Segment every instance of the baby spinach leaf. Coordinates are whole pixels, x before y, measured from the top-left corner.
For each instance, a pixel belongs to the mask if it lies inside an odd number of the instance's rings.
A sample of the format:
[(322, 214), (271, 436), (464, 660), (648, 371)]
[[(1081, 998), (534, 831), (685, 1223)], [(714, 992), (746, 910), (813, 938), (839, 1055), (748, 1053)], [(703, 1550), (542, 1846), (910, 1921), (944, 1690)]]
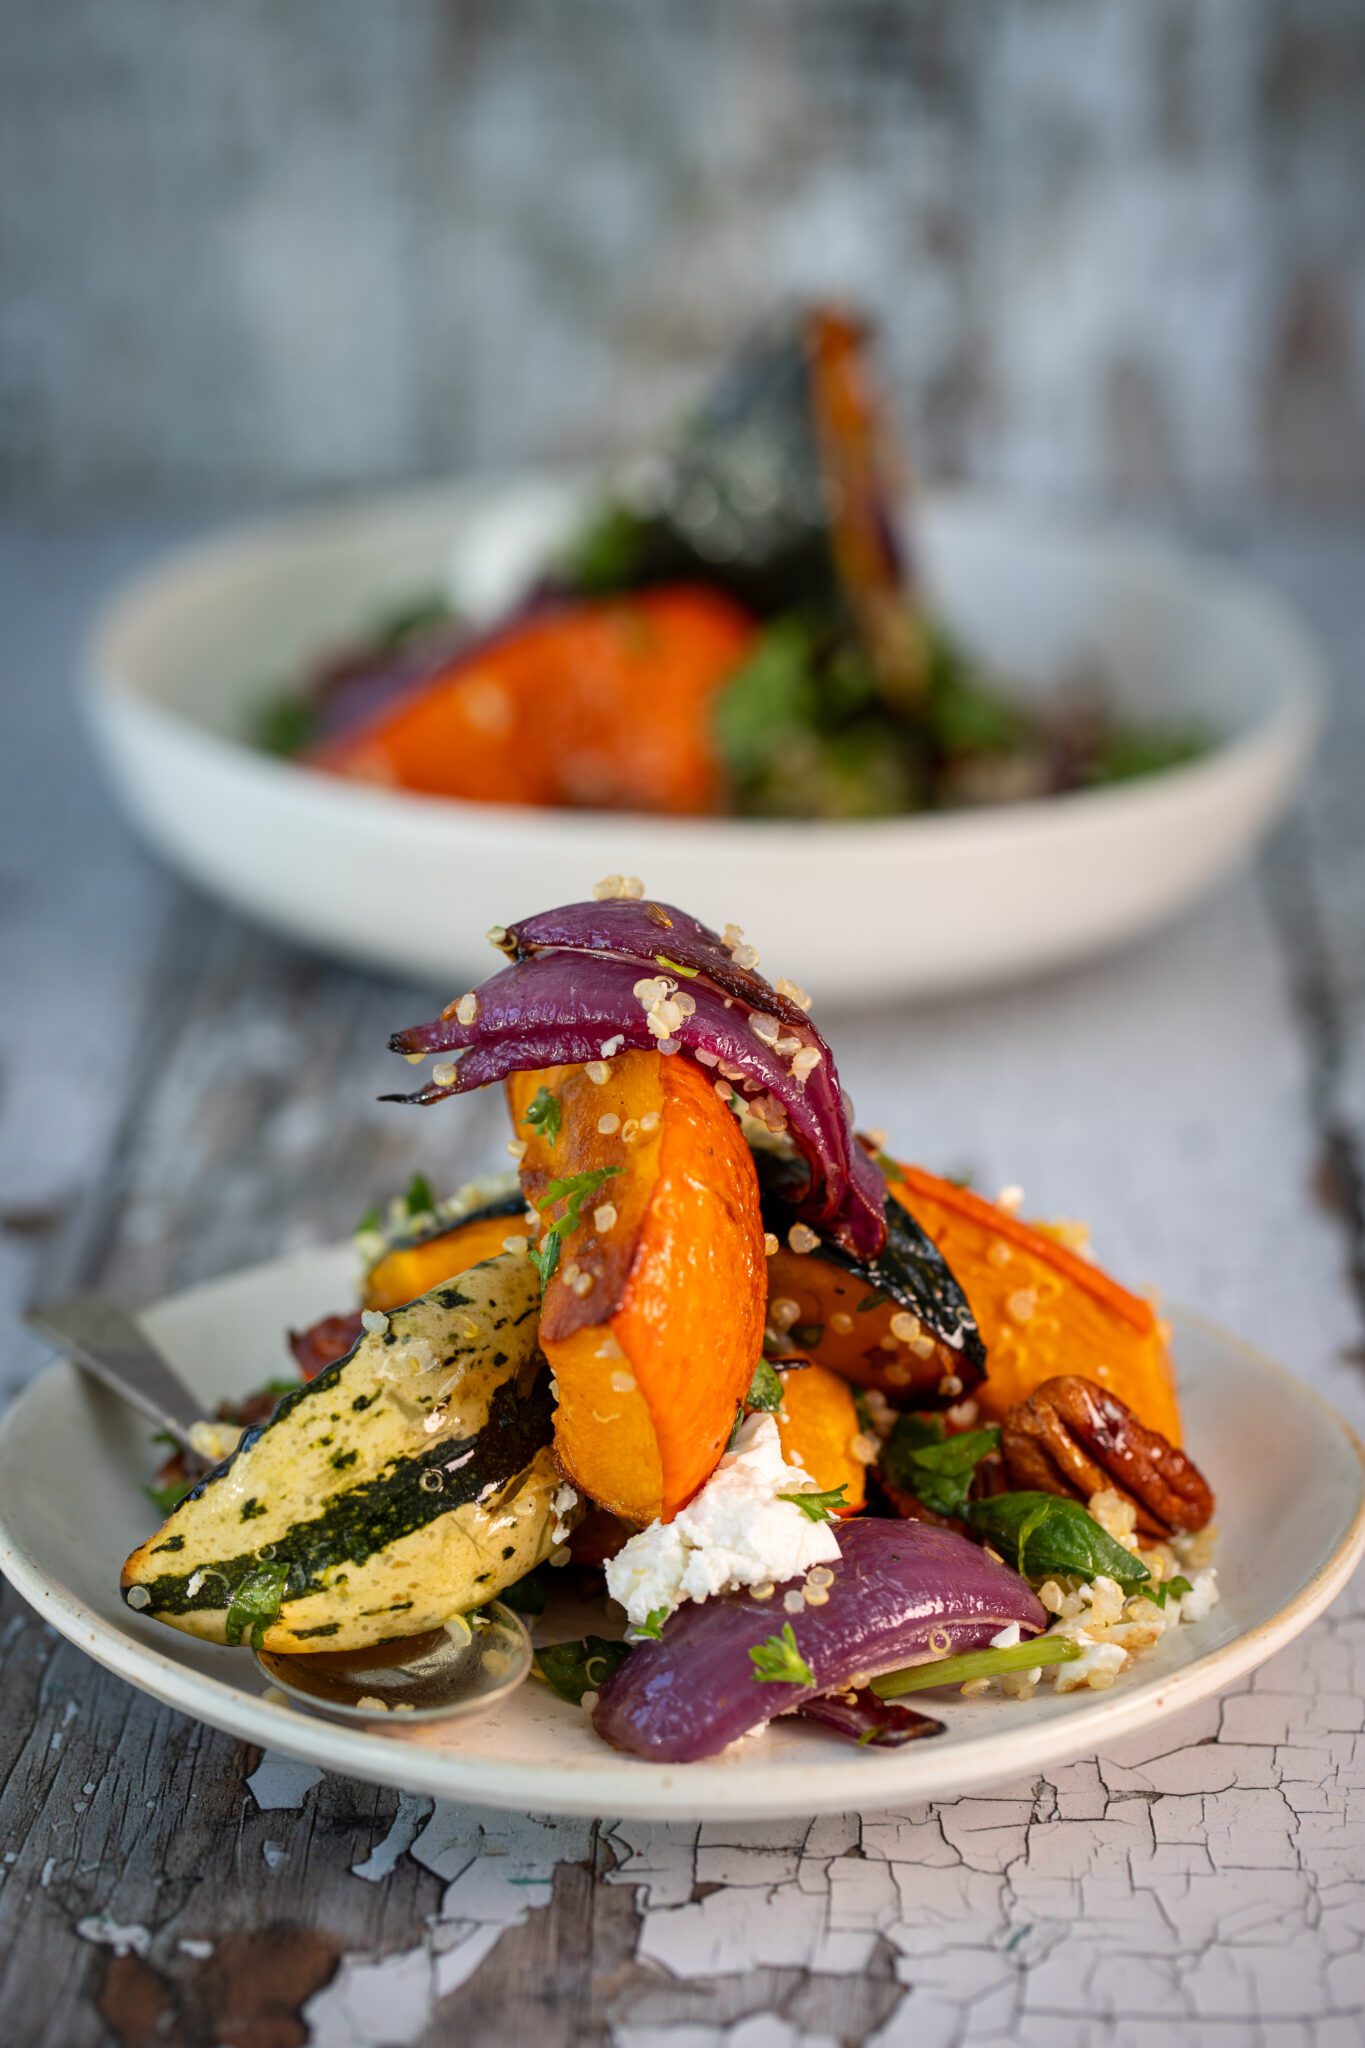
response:
[(550, 1590), (550, 1568), (547, 1563), (535, 1567), (521, 1578), (502, 1590), (497, 1597), (516, 1612), (534, 1617), (543, 1613), (548, 1602)]
[(889, 1485), (920, 1500), (931, 1512), (947, 1517), (960, 1517), (966, 1510), (970, 1489), (980, 1462), (997, 1449), (1001, 1432), (994, 1427), (945, 1435), (937, 1418), (902, 1416), (881, 1450), (880, 1468)]
[(585, 1693), (599, 1691), (631, 1651), (628, 1642), (590, 1635), (580, 1639), (539, 1648), (533, 1659), (533, 1670), (561, 1698), (574, 1705), (581, 1705)]
[(1090, 1579), (1107, 1575), (1125, 1588), (1148, 1583), (1150, 1575), (1137, 1556), (1112, 1539), (1076, 1500), (1040, 1491), (1023, 1491), (1003, 1494), (969, 1503), (966, 1514), (973, 1528), (997, 1545), (1022, 1576), (1035, 1579), (1053, 1575), (1072, 1575)]

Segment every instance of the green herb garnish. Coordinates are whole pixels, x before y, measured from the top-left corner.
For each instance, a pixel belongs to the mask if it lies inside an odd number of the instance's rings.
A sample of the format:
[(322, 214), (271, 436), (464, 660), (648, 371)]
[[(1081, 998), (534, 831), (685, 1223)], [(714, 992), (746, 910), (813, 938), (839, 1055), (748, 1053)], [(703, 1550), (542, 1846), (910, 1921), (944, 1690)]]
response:
[(283, 758), (292, 758), (304, 750), (314, 738), (317, 726), (317, 717), (313, 706), (302, 696), (292, 692), (280, 692), (255, 707), (251, 717), (252, 735), (257, 746), (265, 752)]
[(955, 1686), (978, 1678), (1074, 1660), (1081, 1655), (1081, 1646), (1069, 1637), (1049, 1636), (1007, 1647), (967, 1652), (903, 1668), (871, 1679), (871, 1690), (880, 1699), (893, 1699), (910, 1692), (944, 1686)]
[(539, 1245), (528, 1241), (527, 1252), (540, 1277), (542, 1292), (558, 1266), (562, 1243), (580, 1224), (584, 1202), (607, 1180), (623, 1170), (618, 1164), (552, 1181), (535, 1206), (543, 1213), (560, 1201), (567, 1203), (565, 1214), (553, 1220)]
[(959, 1517), (965, 1512), (971, 1487), (979, 1464), (999, 1447), (1000, 1429), (991, 1427), (949, 1435), (928, 1433), (932, 1427), (918, 1418), (907, 1416), (900, 1418), (881, 1450), (880, 1469), (889, 1486), (912, 1495), (933, 1513), (946, 1517)]
[(529, 1105), (521, 1121), (543, 1135), (549, 1147), (553, 1150), (562, 1122), (562, 1105), (558, 1097), (542, 1085)]
[(775, 1498), (795, 1504), (810, 1521), (820, 1523), (829, 1521), (837, 1511), (845, 1506), (846, 1483), (842, 1483), (836, 1487), (822, 1491), (812, 1490), (780, 1494)]
[(354, 1235), (359, 1236), (369, 1235), (380, 1232), (382, 1228), (380, 1213), (377, 1206), (372, 1206), (362, 1217), (355, 1227)]
[(1150, 1574), (1139, 1558), (1112, 1539), (1077, 1501), (1041, 1491), (1020, 1491), (969, 1502), (966, 1512), (972, 1527), (1010, 1555), (1020, 1575), (1035, 1579), (1055, 1575), (1073, 1575), (1089, 1580), (1105, 1575), (1126, 1589), (1150, 1583)]
[(656, 953), (653, 958), (660, 967), (686, 978), (697, 978), (700, 972), (699, 968), (687, 966), (675, 961), (660, 953)]
[(225, 1619), (225, 1638), (230, 1645), (240, 1644), (245, 1634), (252, 1648), (258, 1650), (262, 1647), (266, 1629), (278, 1618), (289, 1570), (285, 1560), (266, 1562), (245, 1575), (234, 1589)]
[(787, 1621), (779, 1635), (770, 1636), (763, 1644), (750, 1648), (749, 1657), (754, 1666), (756, 1682), (780, 1682), (814, 1687), (815, 1681), (810, 1668), (800, 1653), (791, 1623)]
[(754, 1371), (743, 1406), (751, 1411), (773, 1413), (782, 1407), (784, 1391), (780, 1376), (768, 1361), (760, 1360)]
[(429, 1180), (421, 1171), (413, 1173), (404, 1200), (407, 1216), (413, 1217), (431, 1212), (435, 1207), (435, 1196)]
[(629, 1654), (631, 1646), (627, 1642), (590, 1635), (585, 1638), (544, 1647), (535, 1652), (532, 1669), (561, 1698), (576, 1706), (581, 1704), (585, 1693), (599, 1690)]
[(635, 1636), (657, 1640), (661, 1638), (663, 1624), (667, 1620), (669, 1611), (666, 1607), (650, 1611), (643, 1623), (633, 1624)]
[(1193, 1590), (1191, 1582), (1181, 1575), (1177, 1575), (1162, 1583), (1152, 1582), (1141, 1588), (1142, 1597), (1149, 1599), (1164, 1610), (1169, 1595), (1181, 1598)]

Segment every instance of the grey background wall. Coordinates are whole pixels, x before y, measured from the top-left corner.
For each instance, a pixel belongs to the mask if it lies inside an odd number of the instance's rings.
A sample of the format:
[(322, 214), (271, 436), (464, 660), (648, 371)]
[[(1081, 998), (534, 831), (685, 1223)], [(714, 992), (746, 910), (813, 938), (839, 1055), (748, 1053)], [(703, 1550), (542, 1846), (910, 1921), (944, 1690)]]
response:
[(922, 469), (1076, 499), (1150, 497), (1218, 509), (1253, 501), (1331, 506), (1365, 494), (1365, 3), (1354, 0), (524, 0), (0, 0), (0, 489), (30, 499), (282, 496), (373, 479), (636, 445), (666, 418), (713, 354), (783, 295), (834, 288), (866, 303), (882, 319), (886, 362)]

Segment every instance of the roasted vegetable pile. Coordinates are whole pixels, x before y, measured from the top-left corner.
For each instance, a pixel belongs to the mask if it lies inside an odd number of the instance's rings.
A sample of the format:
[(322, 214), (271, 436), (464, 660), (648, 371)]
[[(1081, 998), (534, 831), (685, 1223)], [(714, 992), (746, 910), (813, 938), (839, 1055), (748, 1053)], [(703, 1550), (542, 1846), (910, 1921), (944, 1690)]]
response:
[(558, 1575), (590, 1588), (626, 1633), (543, 1640), (537, 1669), (618, 1748), (674, 1763), (706, 1756), (784, 1714), (878, 1747), (935, 1733), (934, 1718), (894, 1703), (905, 1693), (948, 1686), (1029, 1694), (1047, 1672), (1059, 1689), (1101, 1688), (1173, 1621), (1203, 1613), (1216, 1594), (1197, 1547), (1214, 1511), (1209, 1485), (1184, 1449), (1165, 1331), (1155, 1311), (1083, 1257), (1076, 1226), (1025, 1224), (1013, 1199), (995, 1202), (897, 1160), (855, 1130), (831, 1051), (798, 987), (768, 980), (738, 927), (722, 934), (614, 876), (595, 899), (523, 919), (491, 935), (506, 964), (431, 1021), (395, 1033), (394, 1051), (436, 1064), (408, 1102), (428, 1106), (497, 1081), (504, 1085), (517, 1173), (439, 1202), (425, 1181), (362, 1225), (359, 1303), (289, 1337), (301, 1380), (249, 1406), (235, 1447), (211, 1469), (162, 1471), (164, 1525), (126, 1561), (123, 1596), (137, 1612), (214, 1641), (289, 1652), (346, 1651), (431, 1629), (500, 1595), (535, 1613)]

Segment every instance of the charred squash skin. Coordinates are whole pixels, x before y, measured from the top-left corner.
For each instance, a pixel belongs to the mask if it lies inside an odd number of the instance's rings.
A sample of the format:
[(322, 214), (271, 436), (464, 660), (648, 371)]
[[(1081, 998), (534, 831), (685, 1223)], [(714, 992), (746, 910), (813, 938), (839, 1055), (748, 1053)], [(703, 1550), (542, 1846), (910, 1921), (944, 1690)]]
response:
[(881, 1392), (894, 1407), (933, 1408), (951, 1404), (974, 1391), (985, 1370), (985, 1348), (973, 1314), (972, 1297), (938, 1245), (890, 1189), (885, 1206), (887, 1241), (874, 1261), (860, 1261), (827, 1240), (802, 1251), (794, 1251), (790, 1217), (791, 1192), (805, 1174), (802, 1165), (761, 1150), (756, 1159), (767, 1227), (779, 1241), (768, 1262), (770, 1332), (782, 1352), (803, 1355), (855, 1385)]
[(996, 1419), (1054, 1375), (1076, 1374), (1099, 1383), (1126, 1404), (1144, 1425), (1179, 1445), (1181, 1424), (1172, 1366), (1160, 1322), (1150, 1303), (1133, 1294), (1049, 1236), (967, 1189), (904, 1165), (892, 1190), (935, 1240), (968, 1294), (988, 1348), (987, 1377), (974, 1396), (987, 1416)]
[(783, 1248), (769, 1260), (770, 1313), (779, 1304), (796, 1304), (797, 1320), (778, 1332), (783, 1349), (801, 1353), (855, 1386), (881, 1391), (894, 1407), (935, 1408), (962, 1397), (966, 1385), (975, 1383), (975, 1371), (965, 1378), (962, 1356), (925, 1332), (910, 1342), (900, 1341), (891, 1330), (893, 1319), (905, 1313), (897, 1302), (870, 1290), (867, 1283), (815, 1253), (797, 1255)]
[(753, 644), (754, 623), (731, 599), (700, 586), (675, 586), (611, 599), (561, 603), (516, 622), (364, 723), (318, 744), (304, 759), (332, 773), (472, 802), (624, 808), (682, 814), (709, 813), (720, 804), (721, 779), (710, 736), (710, 704)]
[[(556, 1451), (571, 1480), (592, 1500), (634, 1524), (671, 1518), (708, 1478), (724, 1449), (761, 1349), (765, 1287), (763, 1232), (753, 1162), (734, 1117), (690, 1061), (633, 1051), (602, 1063), (606, 1079), (596, 1084), (580, 1066), (510, 1076), (506, 1090), (518, 1137), (531, 1130), (521, 1174), (528, 1201), (540, 1201), (551, 1181), (617, 1167), (584, 1204), (580, 1225), (566, 1239), (544, 1297), (540, 1338), (557, 1384)], [(522, 1119), (542, 1086), (559, 1100), (562, 1121), (554, 1144)]]

